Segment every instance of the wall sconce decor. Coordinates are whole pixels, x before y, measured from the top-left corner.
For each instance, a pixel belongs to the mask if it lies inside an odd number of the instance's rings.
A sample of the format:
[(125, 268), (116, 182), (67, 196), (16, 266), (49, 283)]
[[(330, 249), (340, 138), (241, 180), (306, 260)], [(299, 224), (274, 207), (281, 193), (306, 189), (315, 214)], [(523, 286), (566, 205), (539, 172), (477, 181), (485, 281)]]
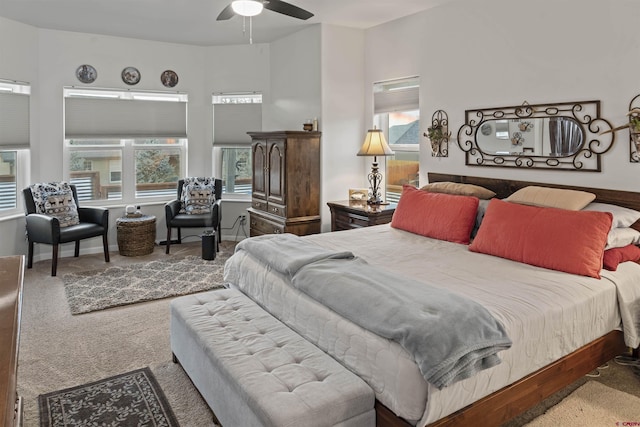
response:
[(438, 110), (433, 114), (431, 125), (423, 135), (430, 140), (431, 153), (433, 157), (448, 157), (448, 144), (451, 133), (448, 129), (448, 114), (443, 110)]
[(382, 201), (380, 190), (380, 185), (382, 181), (382, 175), (379, 171), (377, 159), (377, 156), (390, 156), (395, 154), (388, 145), (384, 135), (380, 129), (373, 128), (367, 131), (364, 143), (357, 154), (359, 156), (374, 156), (371, 171), (368, 175), (368, 180), (370, 184), (368, 204), (372, 205), (389, 204)]
[(640, 95), (636, 95), (631, 101), (629, 105), (629, 111), (627, 114), (629, 118), (628, 128), (629, 126), (630, 151), (630, 162), (635, 163), (640, 163)]

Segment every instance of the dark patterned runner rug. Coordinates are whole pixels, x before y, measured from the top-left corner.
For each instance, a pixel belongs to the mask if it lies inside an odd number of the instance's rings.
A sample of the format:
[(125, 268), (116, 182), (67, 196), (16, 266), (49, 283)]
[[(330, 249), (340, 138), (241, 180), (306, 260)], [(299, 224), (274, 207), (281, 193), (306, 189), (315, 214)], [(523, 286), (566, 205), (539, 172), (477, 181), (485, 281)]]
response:
[(40, 418), (40, 427), (95, 426), (129, 427), (136, 426), (179, 427), (178, 423), (165, 396), (150, 369), (147, 367), (102, 380), (83, 385), (45, 394), (38, 397)]

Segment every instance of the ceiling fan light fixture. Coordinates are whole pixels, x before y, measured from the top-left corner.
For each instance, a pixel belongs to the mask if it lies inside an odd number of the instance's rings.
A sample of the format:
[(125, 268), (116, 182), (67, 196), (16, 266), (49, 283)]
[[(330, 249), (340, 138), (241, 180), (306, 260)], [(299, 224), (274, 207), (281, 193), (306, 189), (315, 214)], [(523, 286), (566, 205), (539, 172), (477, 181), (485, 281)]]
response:
[(253, 0), (234, 0), (231, 4), (233, 10), (236, 14), (241, 16), (250, 17), (255, 16), (261, 13), (263, 9), (263, 3), (259, 1)]

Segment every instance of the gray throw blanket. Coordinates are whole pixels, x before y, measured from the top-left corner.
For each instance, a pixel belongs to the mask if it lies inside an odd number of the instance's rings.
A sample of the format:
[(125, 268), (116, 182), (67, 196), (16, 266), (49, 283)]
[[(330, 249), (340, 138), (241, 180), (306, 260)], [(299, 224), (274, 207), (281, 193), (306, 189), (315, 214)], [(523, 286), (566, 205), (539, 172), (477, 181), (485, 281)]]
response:
[(292, 276), (303, 266), (323, 259), (332, 258), (353, 258), (354, 256), (350, 251), (338, 252), (323, 248), (315, 244), (307, 242), (295, 235), (287, 233), (279, 235), (265, 235), (243, 240), (236, 245), (235, 251), (244, 250), (255, 256), (279, 272)]
[[(250, 239), (241, 247), (282, 273), (291, 275), (293, 286), (352, 322), (378, 335), (397, 342), (412, 355), (425, 379), (440, 389), (500, 363), (497, 352), (507, 349), (512, 345), (502, 325), (481, 305), (465, 297), (403, 277), (371, 265), (360, 259), (352, 257), (344, 257), (345, 252), (332, 252), (297, 237), (276, 236), (260, 240), (260, 244), (250, 243)], [(300, 255), (306, 252), (314, 254), (308, 257)], [(287, 262), (289, 258), (293, 260), (291, 265)]]

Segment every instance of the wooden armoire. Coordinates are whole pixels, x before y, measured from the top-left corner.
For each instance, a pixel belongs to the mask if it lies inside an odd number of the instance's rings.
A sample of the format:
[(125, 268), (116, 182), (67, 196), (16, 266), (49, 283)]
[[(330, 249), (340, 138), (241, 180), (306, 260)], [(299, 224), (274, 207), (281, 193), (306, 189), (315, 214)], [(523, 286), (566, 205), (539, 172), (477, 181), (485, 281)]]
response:
[(248, 132), (252, 139), (253, 188), (252, 205), (248, 210), (250, 215), (250, 236), (267, 234), (290, 233), (301, 235), (313, 234), (321, 232), (320, 203), (320, 132), (308, 131), (275, 131), (271, 132)]

